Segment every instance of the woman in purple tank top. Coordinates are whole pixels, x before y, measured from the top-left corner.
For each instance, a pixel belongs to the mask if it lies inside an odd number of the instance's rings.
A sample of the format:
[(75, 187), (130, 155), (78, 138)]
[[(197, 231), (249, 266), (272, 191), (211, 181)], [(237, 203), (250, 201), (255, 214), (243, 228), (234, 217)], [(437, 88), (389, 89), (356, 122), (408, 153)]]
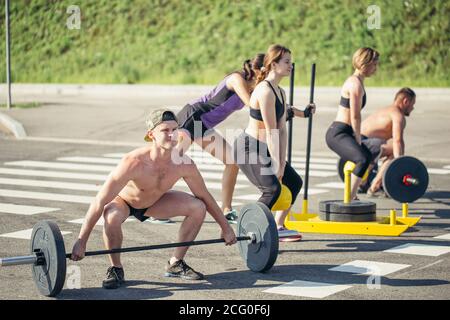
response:
[(222, 181), (222, 209), (227, 218), (230, 223), (234, 223), (237, 217), (236, 211), (232, 209), (232, 198), (239, 170), (239, 167), (233, 162), (233, 154), (231, 145), (214, 128), (234, 112), (239, 110), (249, 105), (251, 92), (253, 91), (257, 77), (263, 64), (264, 54), (257, 54), (253, 59), (244, 61), (242, 70), (233, 72), (225, 77), (213, 90), (204, 96), (186, 105), (177, 115), (178, 121), (180, 126), (179, 135), (181, 141), (178, 147), (184, 154), (193, 142), (225, 164)]

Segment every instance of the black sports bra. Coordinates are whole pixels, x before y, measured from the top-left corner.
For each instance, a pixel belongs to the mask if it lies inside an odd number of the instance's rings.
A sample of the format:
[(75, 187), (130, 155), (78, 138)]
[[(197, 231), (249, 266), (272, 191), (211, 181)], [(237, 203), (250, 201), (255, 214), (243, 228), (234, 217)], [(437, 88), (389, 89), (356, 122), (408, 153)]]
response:
[[(345, 108), (350, 108), (350, 99), (341, 96), (340, 101), (340, 105)], [(364, 94), (362, 100), (362, 105), (361, 109), (363, 109), (366, 104), (367, 98), (367, 96), (364, 88)], [(361, 81), (359, 78), (357, 79)], [(361, 84), (362, 86), (362, 83)]]
[[(265, 80), (270, 86), (276, 98), (275, 108), (276, 110), (276, 117), (277, 121), (280, 120), (284, 113), (285, 108), (284, 107), (285, 103), (284, 99), (283, 94), (281, 94), (282, 98), (282, 101), (280, 101), (277, 95), (275, 90), (272, 85), (269, 81)], [(250, 108), (250, 117), (257, 120), (262, 121), (264, 121), (263, 120), (260, 109), (258, 109)]]

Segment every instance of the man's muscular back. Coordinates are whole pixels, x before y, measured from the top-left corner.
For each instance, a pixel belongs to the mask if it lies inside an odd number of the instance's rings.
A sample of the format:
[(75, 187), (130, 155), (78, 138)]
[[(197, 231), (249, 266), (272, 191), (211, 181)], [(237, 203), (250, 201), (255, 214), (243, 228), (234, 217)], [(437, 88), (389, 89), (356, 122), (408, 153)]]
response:
[(361, 133), (366, 136), (370, 138), (379, 138), (387, 140), (393, 138), (394, 134), (393, 130), (397, 125), (401, 125), (401, 130), (403, 130), (405, 126), (404, 116), (396, 106), (392, 105), (391, 106), (385, 107), (377, 111), (372, 114), (362, 122), (361, 129)]

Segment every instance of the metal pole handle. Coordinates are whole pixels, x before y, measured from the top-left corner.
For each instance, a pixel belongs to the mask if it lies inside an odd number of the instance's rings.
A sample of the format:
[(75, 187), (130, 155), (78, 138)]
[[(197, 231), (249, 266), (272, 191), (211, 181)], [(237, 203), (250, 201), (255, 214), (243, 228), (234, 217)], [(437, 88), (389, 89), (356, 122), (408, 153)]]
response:
[[(312, 113), (309, 115), (308, 122), (307, 146), (306, 153), (306, 161), (305, 172), (304, 195), (304, 200), (308, 199), (309, 174), (310, 156), (311, 149), (312, 129), (312, 125), (313, 115)], [(314, 62), (312, 65), (311, 73), (310, 94), (310, 98), (309, 102), (314, 104), (314, 95), (315, 81), (316, 65)]]

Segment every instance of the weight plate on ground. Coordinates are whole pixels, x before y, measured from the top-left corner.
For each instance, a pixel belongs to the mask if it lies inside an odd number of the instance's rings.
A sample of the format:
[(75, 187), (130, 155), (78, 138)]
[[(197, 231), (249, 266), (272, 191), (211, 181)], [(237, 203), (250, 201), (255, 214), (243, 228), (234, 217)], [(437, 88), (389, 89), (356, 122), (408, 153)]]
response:
[(319, 212), (319, 219), (323, 221), (347, 222), (369, 222), (376, 221), (376, 213), (356, 213), (352, 214), (346, 213), (348, 214), (338, 213), (329, 213)]
[(52, 297), (57, 295), (62, 289), (64, 285), (66, 274), (66, 256), (64, 242), (62, 235), (57, 225), (51, 221), (40, 221), (33, 228), (31, 240), (31, 252), (35, 253), (39, 250), (45, 259), (44, 263), (40, 265), (33, 265), (32, 270), (33, 278), (37, 287), (41, 294)]
[[(402, 203), (411, 203), (423, 196), (427, 189), (429, 180), (428, 172), (426, 166), (419, 160), (413, 157), (407, 156), (402, 156), (391, 161), (383, 175), (383, 183), (384, 191), (393, 199)], [(410, 176), (418, 181), (417, 185), (412, 184), (408, 185), (403, 181), (405, 176)]]
[(249, 241), (239, 241), (238, 244), (240, 253), (250, 270), (257, 272), (263, 272), (269, 270), (273, 265), (277, 259), (279, 243), (278, 234), (275, 221), (270, 210), (262, 203), (256, 202), (243, 207), (239, 215), (237, 226), (237, 236), (247, 236), (249, 232), (256, 235), (256, 240), (253, 244)]
[(354, 200), (349, 203), (345, 203), (341, 200), (330, 200), (326, 201), (319, 202), (319, 212), (330, 213), (354, 214), (369, 213), (376, 213), (376, 205), (374, 202)]
[(376, 220), (376, 204), (372, 202), (358, 201), (352, 201), (351, 203), (345, 204), (339, 200), (334, 200), (330, 201), (326, 201), (320, 202), (319, 207), (319, 218), (324, 221), (349, 222), (367, 222)]

